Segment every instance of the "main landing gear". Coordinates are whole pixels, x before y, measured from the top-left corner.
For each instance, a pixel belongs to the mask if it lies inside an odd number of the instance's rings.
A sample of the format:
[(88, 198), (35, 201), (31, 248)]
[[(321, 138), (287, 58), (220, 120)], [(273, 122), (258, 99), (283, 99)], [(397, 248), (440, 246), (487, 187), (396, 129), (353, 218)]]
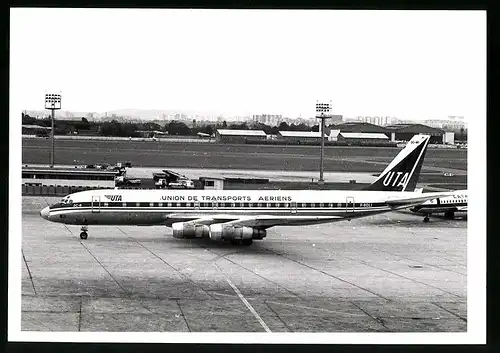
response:
[(84, 240), (88, 238), (87, 229), (88, 231), (88, 226), (85, 225), (81, 227), (81, 230), (80, 237), (83, 241)]
[(427, 223), (427, 221), (428, 223), (430, 219), (428, 215), (426, 215), (423, 220), (423, 222)]

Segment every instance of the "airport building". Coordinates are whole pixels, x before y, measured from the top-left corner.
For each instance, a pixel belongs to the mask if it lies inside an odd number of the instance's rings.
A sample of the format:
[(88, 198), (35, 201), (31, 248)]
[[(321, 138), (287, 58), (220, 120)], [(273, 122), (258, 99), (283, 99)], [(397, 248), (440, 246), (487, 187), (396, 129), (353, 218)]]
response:
[[(291, 144), (312, 143), (321, 143), (321, 133), (312, 131), (279, 131), (277, 138), (281, 140)], [(327, 134), (325, 132), (325, 139), (327, 138)]]
[(211, 176), (208, 176), (204, 177), (200, 177), (199, 180), (203, 189), (208, 190), (220, 190), (224, 189), (224, 179), (223, 177)]
[(425, 134), (431, 136), (430, 143), (437, 144), (441, 144), (445, 142), (445, 131), (441, 129), (437, 128), (430, 127), (426, 125), (420, 124), (394, 124), (396, 125), (387, 126), (388, 133), (392, 141), (409, 141), (414, 135), (419, 134)]
[[(431, 135), (430, 143), (437, 144), (447, 143), (451, 140), (450, 136), (446, 137), (443, 129), (436, 128), (421, 124), (397, 124), (386, 126), (380, 126), (364, 122), (350, 122), (341, 124), (329, 126), (340, 130), (341, 133), (358, 133), (385, 134), (390, 141), (409, 141), (414, 135), (421, 134), (426, 134)], [(345, 136), (343, 137), (338, 137), (340, 142)]]
[(384, 127), (369, 123), (363, 122), (349, 122), (335, 125), (329, 127), (336, 129), (341, 131), (339, 132), (354, 133), (382, 133), (387, 135), (387, 137), (390, 137), (388, 129)]
[(267, 137), (266, 133), (262, 130), (239, 130), (221, 129), (216, 130), (216, 141), (224, 143), (244, 143), (248, 141), (254, 142), (257, 141), (266, 141)]
[(361, 133), (353, 132), (340, 132), (337, 137), (337, 141), (341, 142), (345, 142), (349, 144), (355, 144), (359, 145), (363, 144), (382, 143), (390, 141), (386, 134), (382, 133)]

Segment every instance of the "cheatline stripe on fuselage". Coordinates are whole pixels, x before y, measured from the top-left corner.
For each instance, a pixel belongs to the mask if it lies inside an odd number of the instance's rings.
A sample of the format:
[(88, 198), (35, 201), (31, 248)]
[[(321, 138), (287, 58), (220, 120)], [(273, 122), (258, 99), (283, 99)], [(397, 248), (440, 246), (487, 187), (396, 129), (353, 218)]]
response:
[[(92, 205), (90, 202), (78, 202), (71, 206), (57, 204), (49, 207), (52, 210), (90, 207), (99, 208), (159, 208), (189, 208), (198, 207), (204, 209), (222, 208), (237, 209), (267, 209), (271, 208), (286, 209), (290, 208), (307, 209), (319, 209), (354, 208), (378, 207), (387, 206), (386, 202), (341, 203), (333, 202), (327, 203), (313, 203), (309, 202), (285, 203), (268, 203), (264, 202), (258, 203), (242, 203), (233, 203), (234, 205), (230, 203), (188, 203), (178, 203), (174, 202), (170, 203), (146, 202), (123, 202), (96, 203)], [(259, 204), (261, 206), (255, 206)]]
[(276, 214), (310, 214), (317, 214), (326, 215), (339, 213), (373, 212), (390, 210), (390, 206), (384, 206), (380, 207), (344, 208), (319, 209), (287, 208), (258, 208), (252, 209), (248, 208), (242, 209), (229, 208), (229, 209), (220, 208), (214, 209), (210, 208), (206, 209), (200, 208), (172, 208), (136, 207), (130, 208), (126, 207), (118, 208), (105, 207), (97, 208), (85, 207), (63, 208), (49, 210), (51, 215), (57, 215), (63, 213), (67, 214), (84, 212), (103, 213), (109, 213), (116, 212), (120, 213), (125, 212), (163, 213), (198, 213), (202, 211), (213, 213), (230, 213), (247, 215), (252, 214), (265, 214), (269, 215)]
[(466, 206), (469, 204), (465, 203), (443, 203), (439, 204), (422, 204), (415, 207), (424, 208), (444, 208), (459, 207)]

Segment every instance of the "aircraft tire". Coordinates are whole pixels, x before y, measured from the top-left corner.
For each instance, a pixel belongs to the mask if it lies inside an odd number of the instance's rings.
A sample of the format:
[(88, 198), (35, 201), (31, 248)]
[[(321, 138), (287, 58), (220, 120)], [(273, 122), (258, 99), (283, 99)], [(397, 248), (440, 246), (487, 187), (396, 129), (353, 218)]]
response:
[(88, 238), (88, 236), (87, 232), (82, 232), (80, 233), (80, 237), (83, 241), (84, 240)]
[(425, 216), (423, 220), (423, 222), (427, 222), (426, 223), (430, 221), (428, 220), (430, 220), (428, 216)]

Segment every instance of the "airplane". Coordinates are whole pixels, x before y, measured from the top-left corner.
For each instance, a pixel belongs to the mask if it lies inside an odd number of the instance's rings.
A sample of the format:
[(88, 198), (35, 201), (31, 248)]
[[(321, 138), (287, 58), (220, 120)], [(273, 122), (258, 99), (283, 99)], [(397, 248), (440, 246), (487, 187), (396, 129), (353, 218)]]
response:
[(438, 198), (433, 200), (428, 200), (421, 204), (410, 208), (412, 212), (424, 214), (423, 222), (429, 222), (429, 215), (436, 213), (444, 213), (444, 217), (453, 219), (456, 212), (467, 212), (468, 206), (468, 199), (467, 190), (455, 190), (452, 195)]
[(214, 241), (229, 241), (233, 244), (251, 245), (254, 240), (262, 240), (266, 235), (267, 229), (274, 226), (293, 226), (319, 224), (370, 216), (415, 206), (429, 200), (449, 195), (450, 192), (424, 193), (405, 190), (416, 182), (430, 137), (426, 135), (416, 135), (371, 185), (365, 190), (350, 191), (328, 190), (164, 190), (97, 189), (79, 192), (68, 195), (55, 204), (44, 208), (40, 213), (41, 217), (49, 221), (82, 226), (80, 235), (80, 239), (87, 239), (88, 225), (141, 225), (145, 226), (162, 225), (173, 228), (173, 238), (208, 238)]

